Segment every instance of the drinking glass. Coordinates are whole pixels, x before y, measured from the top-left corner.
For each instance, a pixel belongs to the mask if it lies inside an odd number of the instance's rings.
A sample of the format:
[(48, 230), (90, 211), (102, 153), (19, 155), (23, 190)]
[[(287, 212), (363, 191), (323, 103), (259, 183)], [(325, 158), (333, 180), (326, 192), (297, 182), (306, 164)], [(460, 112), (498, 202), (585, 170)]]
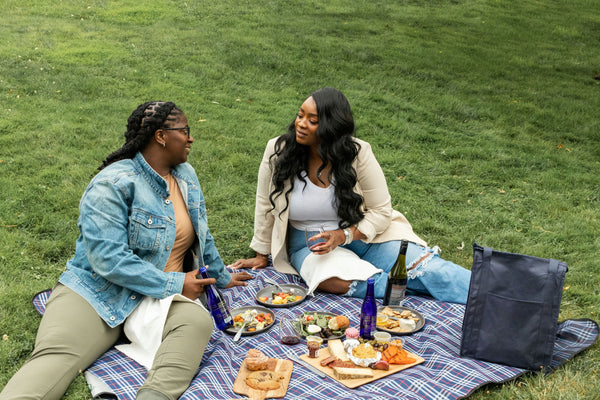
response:
[(294, 327), (291, 319), (286, 317), (282, 317), (280, 321), (279, 326), (279, 338), (281, 343), (288, 345), (294, 345), (300, 343), (300, 337), (298, 333)]
[(318, 232), (313, 230), (308, 229), (310, 228), (305, 228), (305, 234), (306, 244), (310, 251), (314, 251), (316, 250), (312, 250), (319, 244), (321, 243), (325, 243), (327, 240), (323, 238), (319, 238), (314, 240), (308, 240), (313, 236), (319, 234), (317, 233), (322, 233), (324, 232), (324, 228), (325, 227), (321, 226)]

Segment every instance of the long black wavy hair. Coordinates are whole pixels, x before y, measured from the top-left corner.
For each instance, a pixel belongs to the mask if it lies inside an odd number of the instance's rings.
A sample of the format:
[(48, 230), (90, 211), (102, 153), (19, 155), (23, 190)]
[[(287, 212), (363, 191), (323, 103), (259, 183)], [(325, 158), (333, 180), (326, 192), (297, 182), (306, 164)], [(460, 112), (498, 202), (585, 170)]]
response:
[(168, 122), (176, 120), (178, 115), (184, 112), (172, 102), (155, 101), (151, 101), (142, 104), (137, 107), (128, 118), (127, 125), (127, 130), (124, 134), (126, 140), (122, 147), (109, 155), (97, 169), (100, 170), (117, 161), (125, 159), (132, 159), (138, 151), (142, 151), (146, 147), (157, 130), (163, 127), (170, 127)]
[[(311, 96), (316, 104), (319, 123), (316, 135), (319, 140), (318, 152), (322, 162), (319, 168), (318, 173), (331, 162), (331, 168), (329, 178), (330, 182), (334, 182), (334, 191), (340, 220), (339, 227), (343, 228), (359, 222), (365, 216), (362, 210), (363, 198), (353, 190), (357, 180), (356, 172), (351, 164), (358, 154), (360, 145), (353, 140), (355, 126), (350, 104), (344, 95), (334, 88), (326, 87), (313, 92)], [(274, 200), (282, 194), (286, 197), (286, 207), (280, 214), (289, 207), (289, 195), (293, 188), (295, 176), (307, 184), (301, 173), (308, 170), (309, 147), (296, 142), (295, 124), (293, 120), (286, 133), (278, 138), (275, 145), (275, 151), (270, 160), (273, 170), (272, 180), (274, 188), (269, 197), (273, 210), (275, 206)], [(283, 193), (284, 185), (287, 180), (291, 180), (291, 186), (289, 190)]]

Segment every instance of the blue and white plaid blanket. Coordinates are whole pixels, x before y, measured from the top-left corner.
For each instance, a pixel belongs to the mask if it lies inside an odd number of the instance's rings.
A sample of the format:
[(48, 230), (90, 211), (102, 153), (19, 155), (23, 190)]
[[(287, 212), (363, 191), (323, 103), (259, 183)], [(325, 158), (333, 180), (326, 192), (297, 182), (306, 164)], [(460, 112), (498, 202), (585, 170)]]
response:
[[(459, 356), (464, 306), (409, 295), (403, 305), (415, 309), (425, 317), (426, 323), (422, 330), (409, 336), (404, 336), (406, 349), (425, 358), (424, 363), (351, 390), (331, 378), (321, 379), (301, 365), (295, 364), (285, 399), (301, 399), (317, 400), (369, 398), (374, 399), (397, 399), (424, 400), (459, 399), (467, 397), (483, 384), (504, 382), (515, 378), (528, 371), (497, 364), (464, 358)], [(230, 399), (243, 397), (233, 392), (232, 388), (243, 359), (250, 348), (256, 348), (273, 358), (286, 358), (286, 352), (291, 351), (301, 354), (305, 351), (304, 345), (286, 346), (280, 344), (276, 327), (258, 335), (242, 337), (239, 342), (233, 343), (231, 335), (215, 330), (206, 349), (198, 373), (181, 399)], [(137, 390), (145, 381), (146, 369), (112, 347), (86, 371), (88, 381), (98, 379), (120, 400), (134, 400)], [(593, 320), (566, 320), (560, 325), (555, 345), (552, 367), (554, 369), (593, 344), (598, 336), (598, 326)], [(362, 300), (327, 294), (317, 293), (297, 306), (289, 308), (273, 308), (276, 318), (297, 316), (304, 311), (327, 311), (345, 315), (349, 318), (352, 326), (358, 326)], [(262, 278), (274, 279), (279, 283), (291, 283), (306, 286), (299, 277), (280, 273), (270, 267), (257, 271), (250, 271), (255, 277), (247, 286), (221, 290), (232, 308), (255, 304), (255, 294), (268, 284)], [(33, 303), (39, 312), (43, 314), (50, 290), (36, 294)]]

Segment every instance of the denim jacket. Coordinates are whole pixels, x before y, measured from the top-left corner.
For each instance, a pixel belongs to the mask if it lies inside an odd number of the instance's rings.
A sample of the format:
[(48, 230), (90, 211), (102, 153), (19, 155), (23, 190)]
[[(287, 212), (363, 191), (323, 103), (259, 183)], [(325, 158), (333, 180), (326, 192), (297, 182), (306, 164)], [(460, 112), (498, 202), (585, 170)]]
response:
[[(183, 291), (184, 273), (163, 271), (175, 240), (176, 230), (174, 208), (168, 197), (169, 193), (166, 181), (150, 167), (140, 152), (135, 157), (111, 164), (94, 177), (80, 200), (78, 226), (80, 233), (73, 258), (67, 262), (67, 269), (58, 280), (85, 298), (111, 328), (121, 324), (145, 296), (161, 299)], [(178, 183), (189, 213), (197, 237), (192, 249), (193, 259), (191, 268), (197, 268), (201, 263), (208, 266), (209, 275), (217, 280), (217, 286), (224, 287), (231, 281), (231, 275), (226, 269), (208, 229), (205, 202), (195, 171), (187, 162), (174, 167), (171, 171)]]

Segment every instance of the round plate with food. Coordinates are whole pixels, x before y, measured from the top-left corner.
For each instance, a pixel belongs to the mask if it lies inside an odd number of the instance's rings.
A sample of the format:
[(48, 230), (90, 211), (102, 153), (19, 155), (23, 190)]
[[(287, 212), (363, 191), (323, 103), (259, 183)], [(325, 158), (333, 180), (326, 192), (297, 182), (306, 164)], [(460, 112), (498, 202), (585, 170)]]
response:
[(235, 335), (243, 324), (245, 316), (251, 316), (252, 318), (250, 322), (246, 324), (242, 333), (242, 336), (248, 336), (258, 334), (266, 331), (274, 325), (275, 319), (274, 312), (265, 307), (257, 306), (246, 306), (229, 310), (234, 321), (234, 325), (224, 330), (225, 333)]
[(425, 318), (420, 313), (413, 309), (402, 306), (384, 306), (378, 308), (377, 321), (377, 329), (391, 333), (393, 335), (408, 335), (416, 332), (422, 329), (425, 324)]
[(326, 340), (342, 339), (345, 335), (345, 331), (349, 326), (349, 320), (345, 316), (329, 312), (309, 311), (305, 311), (293, 320), (293, 325), (299, 335), (303, 337), (312, 335), (321, 337)]
[(260, 304), (269, 307), (281, 308), (286, 307), (291, 307), (301, 303), (306, 299), (307, 291), (304, 287), (293, 284), (280, 284), (279, 287), (272, 285), (262, 288), (256, 295), (256, 301)]

